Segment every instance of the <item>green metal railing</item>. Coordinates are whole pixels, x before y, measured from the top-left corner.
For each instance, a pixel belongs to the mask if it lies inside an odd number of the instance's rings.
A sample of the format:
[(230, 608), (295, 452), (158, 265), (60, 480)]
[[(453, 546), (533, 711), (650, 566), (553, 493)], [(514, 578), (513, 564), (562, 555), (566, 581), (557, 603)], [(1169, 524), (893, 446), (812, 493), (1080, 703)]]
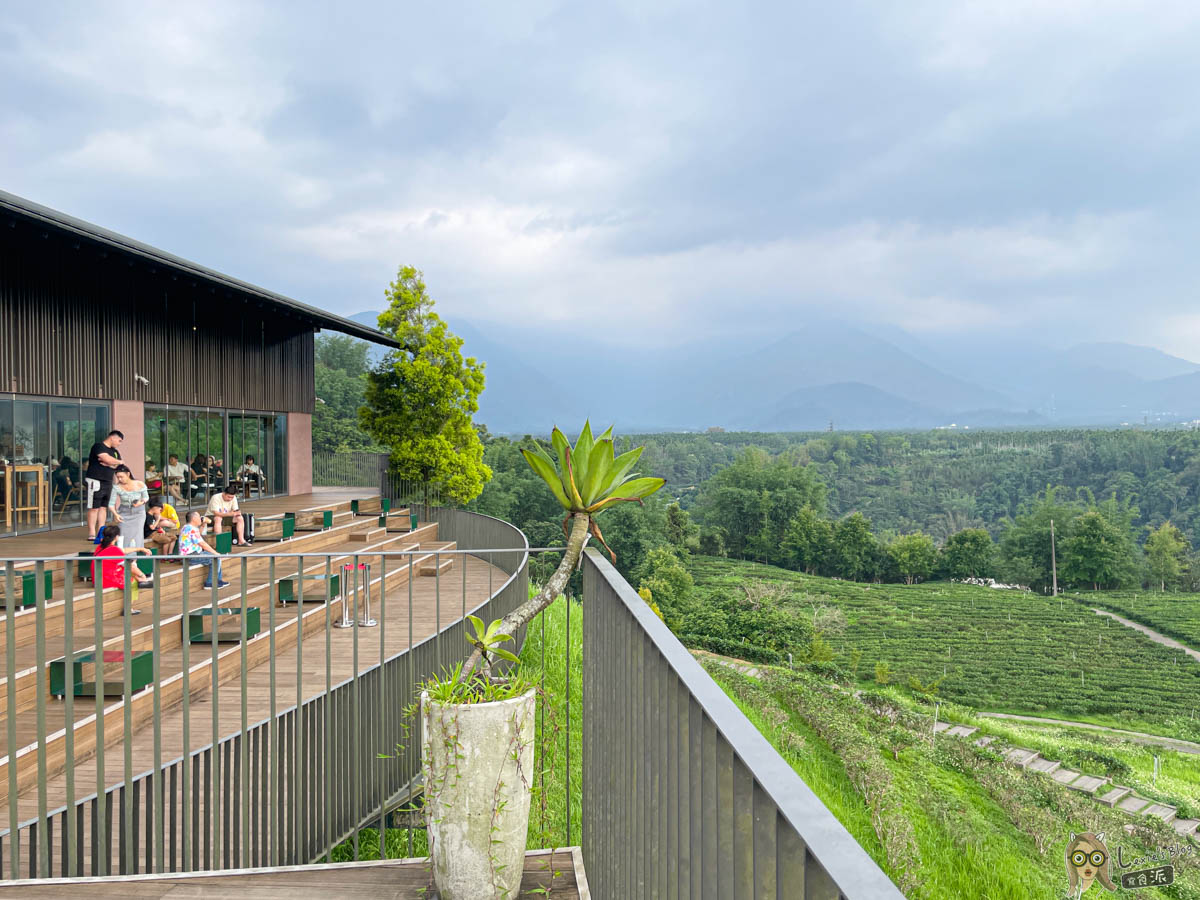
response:
[(852, 898), (859, 900), (902, 899), (900, 891), (617, 572), (596, 550), (588, 550), (584, 562), (583, 768), (582, 849), (592, 894), (605, 898)]
[[(350, 839), (356, 854), (362, 827), (387, 828), (387, 813), (408, 794), (420, 770), (415, 741), (407, 739), (400, 711), (413, 697), (413, 684), (465, 655), (464, 614), (499, 617), (528, 596), (527, 543), (518, 529), (497, 520), (457, 510), (439, 510), (439, 539), (456, 541), (454, 550), (247, 553), (222, 559), (235, 597), (199, 587), (205, 568), (176, 569), (172, 557), (154, 557), (155, 585), (136, 600), (146, 618), (121, 613), (135, 602), (131, 588), (107, 591), (80, 581), (78, 560), (8, 560), (3, 563), (6, 617), (4, 639), (6, 770), (1, 780), (8, 828), (0, 830), (0, 871), (8, 878), (127, 874), (302, 864), (327, 858), (333, 846)], [(305, 658), (323, 649), (325, 688), (304, 688)], [(276, 582), (293, 574), (298, 602), (279, 607)], [(376, 625), (338, 629), (344, 589), (351, 624), (374, 618)], [(251, 696), (269, 695), (269, 715), (250, 717)], [(241, 720), (231, 727), (228, 703), (222, 716), (221, 696), (232, 692)], [(79, 761), (94, 743), (94, 790)], [(205, 620), (206, 638), (194, 643), (188, 613)], [(349, 658), (351, 676), (334, 680), (334, 660)], [(221, 619), (236, 619), (234, 641), (222, 641)], [(248, 612), (260, 609), (259, 634), (249, 634)], [(329, 601), (330, 575), (341, 574), (338, 596)], [(100, 666), (86, 656), (76, 667), (75, 657), (100, 647)], [(111, 753), (121, 754), (122, 777), (113, 776)], [(386, 639), (389, 632), (408, 635), (400, 649)], [(433, 578), (420, 578), (421, 561), (434, 564)], [(416, 582), (433, 585), (414, 604)], [(24, 607), (26, 574), (31, 574), (29, 607)], [(481, 564), (487, 561), (487, 584), (479, 583)], [(441, 563), (453, 556), (454, 568), (442, 574)], [(50, 597), (42, 575), (52, 572)], [(372, 582), (368, 613), (365, 578)], [(48, 693), (53, 680), (62, 697)], [(468, 560), (476, 572), (468, 585)]]

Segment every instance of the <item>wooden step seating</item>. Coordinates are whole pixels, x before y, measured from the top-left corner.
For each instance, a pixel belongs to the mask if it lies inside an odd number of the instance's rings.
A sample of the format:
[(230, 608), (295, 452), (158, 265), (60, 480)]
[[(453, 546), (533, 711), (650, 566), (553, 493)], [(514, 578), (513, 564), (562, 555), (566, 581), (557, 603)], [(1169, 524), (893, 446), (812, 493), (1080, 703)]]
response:
[[(36, 696), (31, 684), (37, 659), (35, 642), (36, 610), (31, 609), (18, 612), (12, 624), (17, 675), (17, 711), (33, 707)], [(95, 588), (91, 585), (72, 582), (72, 620), (75, 651), (90, 647), (94, 639)], [(159, 572), (160, 612), (165, 622), (173, 614), (181, 613), (182, 591), (185, 575), (183, 568), (173, 563), (162, 563)], [(120, 642), (123, 629), (123, 591), (108, 589), (101, 592), (103, 611), (102, 627), (108, 648)], [(46, 661), (53, 657), (56, 647), (65, 648), (64, 633), (66, 601), (61, 599), (45, 604), (43, 616), (47, 644)], [(323, 551), (335, 548), (341, 536), (338, 531), (309, 536), (300, 549)], [(248, 587), (252, 588), (266, 578), (268, 561), (247, 555), (245, 559)], [(186, 572), (193, 602), (209, 594), (201, 586), (208, 572), (206, 567), (190, 566)], [(241, 554), (226, 558), (226, 576), (240, 583)], [(7, 680), (0, 675), (0, 715), (7, 709)], [(0, 626), (0, 650), (8, 643), (8, 622)], [(149, 592), (142, 592), (137, 603), (148, 605), (153, 597)], [(224, 590), (228, 594), (240, 585), (235, 585)], [(148, 630), (144, 626), (137, 629), (138, 633)], [(134, 619), (137, 627), (144, 620)]]
[(380, 527), (371, 527), (364, 530), (356, 532), (349, 536), (352, 542), (372, 543), (385, 538), (387, 534), (387, 529)]
[[(182, 684), (177, 645), (182, 638), (182, 626), (170, 627), (172, 623), (182, 623), (181, 615), (167, 616), (164, 608), (160, 629), (163, 706), (179, 701)], [(37, 781), (36, 732), (30, 716), (18, 716), (18, 789), (24, 791)], [(77, 757), (83, 758), (95, 749), (96, 725), (94, 714), (86, 703), (77, 705), (74, 727)], [(212, 685), (212, 656), (201, 651), (193, 651), (189, 692), (195, 697), (206, 693)], [(48, 749), (51, 773), (60, 772), (65, 764), (61, 756), (66, 724), (61, 721), (61, 706), (59, 712), (57, 728), (49, 728)], [(240, 649), (235, 647), (218, 655), (217, 683), (240, 678)], [(345, 554), (333, 561), (339, 566), (343, 560), (370, 558), (369, 550), (414, 549), (413, 543), (399, 546), (401, 538), (390, 538), (380, 546)], [(276, 621), (276, 648), (283, 648), (295, 642), (296, 618), (288, 615), (282, 622)], [(136, 731), (150, 722), (152, 707), (139, 700), (153, 694), (152, 690), (129, 700), (134, 704), (133, 722)], [(247, 590), (245, 603), (260, 608), (271, 603), (270, 585), (263, 583)], [(248, 654), (250, 669), (267, 661), (263, 641), (266, 635), (260, 633), (246, 643), (257, 648)], [(146, 650), (152, 645), (153, 625), (136, 629), (130, 644), (131, 650)], [(397, 565), (388, 569), (385, 589), (393, 590), (407, 581), (409, 566)], [(304, 614), (305, 635), (324, 627), (324, 612), (318, 608)], [(0, 796), (7, 796), (7, 767), (10, 761), (7, 756), (0, 760)], [(218, 597), (218, 608), (240, 608), (244, 602), (240, 596)], [(106, 727), (110, 716), (121, 723), (123, 700), (105, 709)], [(121, 727), (117, 724), (106, 728), (106, 744), (121, 741)], [(27, 700), (17, 706), (31, 707), (36, 701), (35, 680), (26, 688)], [(124, 637), (114, 636), (105, 641), (105, 649), (122, 649)], [(306, 573), (316, 573), (324, 569), (326, 563), (322, 560), (306, 567)], [(335, 598), (330, 604), (330, 615), (340, 614), (340, 600)], [(47, 706), (47, 725), (53, 725), (50, 714), (57, 706)], [(436, 534), (436, 525), (426, 527), (430, 537)], [(413, 566), (418, 566), (428, 558), (419, 555)], [(379, 583), (383, 577), (373, 574), (373, 581)], [(35, 675), (37, 670), (31, 670), (25, 675)], [(232, 586), (223, 593), (233, 594)], [(193, 597), (208, 593), (196, 591)], [(117, 631), (123, 624), (118, 617)], [(0, 734), (6, 733), (0, 722)]]
[(408, 507), (404, 507), (399, 509), (393, 510), (385, 516), (380, 516), (380, 523), (390, 532), (397, 532), (406, 533), (413, 530), (412, 517), (412, 513)]
[(261, 632), (261, 609), (257, 606), (248, 606), (243, 617), (243, 610), (239, 607), (211, 609), (203, 607), (191, 610), (187, 617), (187, 640), (192, 643), (212, 641), (212, 624), (215, 615), (217, 623), (217, 642), (240, 641), (244, 637), (250, 639)]
[(443, 543), (422, 543), (421, 549), (431, 554), (419, 567), (419, 572), (421, 576), (431, 577), (440, 574), (444, 575), (453, 569), (456, 554), (438, 557), (436, 552), (446, 550), (454, 550), (458, 548), (455, 542), (445, 542)]
[(391, 499), (378, 496), (350, 501), (351, 505), (351, 512), (356, 516), (386, 516), (391, 508)]
[(255, 540), (288, 541), (295, 535), (295, 518), (285, 513), (272, 516), (256, 517), (254, 521), (255, 529)]
[[(69, 680), (74, 696), (94, 696), (98, 692), (106, 696), (125, 696), (124, 676), (126, 655), (123, 651), (109, 650), (103, 652), (99, 661), (95, 652), (87, 651), (76, 653)], [(147, 687), (153, 679), (153, 651), (143, 650), (130, 653), (130, 676), (131, 692), (135, 693)], [(66, 660), (61, 659), (50, 662), (50, 693), (55, 696), (63, 696), (68, 689), (68, 680)]]

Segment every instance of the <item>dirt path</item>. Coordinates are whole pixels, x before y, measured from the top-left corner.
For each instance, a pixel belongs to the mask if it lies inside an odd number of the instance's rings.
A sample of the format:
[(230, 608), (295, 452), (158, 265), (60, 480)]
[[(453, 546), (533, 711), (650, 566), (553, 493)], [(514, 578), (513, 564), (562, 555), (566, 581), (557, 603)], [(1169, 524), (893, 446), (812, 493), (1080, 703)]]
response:
[(1051, 724), (1098, 731), (1122, 736), (1133, 742), (1146, 745), (1162, 746), (1179, 752), (1200, 755), (1200, 744), (1180, 739), (1109, 727), (1093, 724), (1050, 718), (993, 712), (980, 712), (976, 714), (981, 717), (1030, 722), (1040, 724)]
[(1200, 663), (1200, 651), (1195, 650), (1144, 625), (1138, 623), (1106, 610), (1096, 608), (1092, 608), (1093, 613), (1109, 617), (1132, 629), (1139, 631), (1157, 643), (1175, 649), (1182, 650)]

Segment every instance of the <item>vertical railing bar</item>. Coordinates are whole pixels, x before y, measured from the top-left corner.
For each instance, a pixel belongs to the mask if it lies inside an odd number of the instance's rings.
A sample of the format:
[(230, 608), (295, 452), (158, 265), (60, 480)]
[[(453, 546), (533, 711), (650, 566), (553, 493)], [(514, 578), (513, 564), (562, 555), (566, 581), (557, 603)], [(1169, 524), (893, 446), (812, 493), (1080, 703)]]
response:
[(572, 839), (571, 796), (571, 743), (570, 739), (572, 718), (570, 668), (571, 670), (571, 598), (569, 593), (564, 593), (564, 598), (566, 605), (566, 636), (565, 645), (566, 649), (565, 672), (566, 729), (568, 737), (566, 744), (566, 766), (565, 770), (566, 784), (565, 802), (566, 808), (566, 818), (567, 846), (574, 846)]
[(331, 800), (333, 789), (331, 758), (333, 751), (333, 731), (330, 705), (332, 701), (332, 644), (331, 640), (332, 628), (332, 557), (326, 554), (325, 561), (324, 601), (325, 619), (325, 702), (323, 706), (322, 723), (324, 727), (324, 755), (322, 764), (325, 780), (325, 790), (322, 800), (325, 823), (323, 839), (326, 847), (326, 863), (332, 863), (333, 808)]
[(360, 566), (360, 557), (356, 552), (353, 557), (354, 590), (353, 594), (352, 637), (352, 686), (353, 696), (351, 737), (351, 750), (348, 775), (351, 785), (350, 799), (351, 803), (350, 813), (353, 823), (353, 858), (356, 862), (360, 859), (359, 828), (361, 814), (358, 773), (360, 760), (359, 755), (360, 697), (358, 623), (359, 614)]
[[(270, 812), (269, 838), (267, 847), (268, 865), (280, 865), (279, 854), (280, 848), (279, 833), (282, 814), (280, 807), (279, 758), (279, 724), (277, 716), (275, 608), (278, 601), (279, 587), (276, 580), (275, 557), (271, 556), (269, 563), (269, 579), (277, 595), (269, 604), (269, 666), (269, 701), (270, 713), (269, 722), (270, 740), (268, 792), (269, 796), (268, 807)], [(298, 575), (303, 574), (303, 554), (297, 559)]]
[[(94, 566), (93, 576), (94, 596), (93, 621), (95, 665), (96, 753), (96, 794), (102, 798), (106, 797), (105, 750), (105, 718), (102, 656), (104, 643), (103, 575), (105, 563), (101, 562)], [(111, 859), (111, 835), (109, 831), (108, 800), (102, 800), (105, 806), (99, 825), (98, 839), (101, 846), (100, 859), (101, 867), (100, 876), (109, 874)]]
[[(133, 844), (133, 817), (127, 805), (132, 801), (133, 771), (132, 744), (132, 648), (133, 580), (132, 569), (136, 568), (136, 559), (132, 555), (127, 557), (123, 589), (124, 607), (122, 618), (122, 701), (124, 784), (121, 797), (122, 805), (122, 841), (125, 845), (121, 857), (125, 872), (133, 872), (135, 854)], [(101, 648), (99, 655), (103, 660), (103, 653)]]
[[(415, 680), (413, 650), (414, 645), (413, 628), (413, 585), (414, 553), (411, 549), (407, 552), (408, 566), (408, 648), (406, 655), (407, 677), (406, 699), (412, 703), (415, 688)], [(416, 715), (410, 725), (410, 732), (405, 743), (406, 765), (406, 774), (411, 778), (414, 771), (415, 745), (420, 740), (419, 729), (420, 715)], [(407, 857), (412, 858), (414, 854), (413, 831), (411, 823), (407, 829)]]
[[(153, 805), (156, 830), (154, 844), (155, 858), (153, 871), (160, 872), (164, 871), (165, 849), (164, 795), (162, 756), (161, 702), (162, 682), (161, 655), (161, 572), (157, 562), (152, 562), (153, 581), (152, 590), (152, 619), (153, 719), (154, 788)], [(186, 613), (183, 617), (184, 640), (186, 641), (188, 623)]]
[[(46, 878), (49, 874), (51, 843), (49, 823), (47, 817), (47, 748), (45, 671), (46, 663), (46, 628), (45, 615), (46, 598), (44, 588), (44, 561), (38, 560), (34, 567), (35, 627), (36, 715), (37, 726), (38, 810), (38, 832), (41, 838), (38, 848), (37, 867), (38, 877)], [(16, 746), (9, 745), (10, 767), (15, 767)], [(16, 711), (15, 707), (7, 709), (8, 716), (15, 716)], [(14, 804), (17, 798), (10, 798)]]
[[(386, 660), (386, 647), (385, 636), (386, 624), (387, 560), (386, 552), (381, 552), (380, 557), (381, 576), (378, 606), (379, 610), (378, 616), (380, 641), (380, 656), (378, 684), (379, 716), (378, 714), (379, 732), (381, 737), (388, 735), (386, 706), (384, 700), (383, 680)], [(388, 767), (379, 767), (380, 776), (379, 807), (380, 805), (379, 835), (380, 859), (387, 859), (386, 828), (386, 800), (389, 793), (390, 785), (383, 775), (392, 769)], [(379, 746), (384, 746), (380, 741)]]
[(67, 815), (64, 820), (66, 855), (66, 867), (63, 876), (77, 876), (82, 874), (78, 869), (81, 864), (76, 845), (78, 837), (75, 810), (75, 728), (73, 668), (71, 662), (74, 655), (74, 575), (71, 571), (72, 562), (68, 561), (64, 563), (64, 580), (63, 584), (64, 600), (64, 686), (65, 762), (65, 796)]
[(218, 672), (219, 658), (218, 627), (220, 579), (217, 574), (217, 563), (215, 559), (209, 571), (211, 612), (210, 656), (211, 700), (211, 737), (210, 746), (214, 751), (210, 754), (212, 775), (209, 785), (211, 792), (208, 797), (208, 803), (212, 811), (210, 822), (212, 842), (211, 869), (221, 868), (222, 848), (222, 799), (220, 795), (221, 775), (221, 761), (219, 749), (220, 733), (220, 705)]
[(440, 677), (443, 670), (442, 647), (442, 637), (440, 623), (440, 554), (435, 551), (435, 639), (437, 671)]
[[(293, 846), (298, 850), (302, 836), (302, 806), (306, 799), (302, 790), (300, 761), (303, 731), (299, 720), (302, 714), (303, 704), (303, 632), (304, 586), (303, 569), (298, 580), (296, 611), (296, 701), (295, 706), (297, 719), (294, 734), (292, 769), (292, 789), (288, 804), (292, 817)], [(293, 864), (299, 864), (302, 860), (295, 858), (289, 861)]]
[[(20, 837), (18, 805), (17, 759), (13, 749), (17, 746), (15, 709), (16, 710), (15, 617), (17, 610), (14, 564), (11, 560), (5, 563), (7, 608), (6, 627), (6, 718), (9, 758), (7, 769), (8, 779), (9, 845), (9, 859), (10, 879), (20, 879)], [(72, 681), (73, 671), (66, 680)]]
[[(248, 560), (243, 553), (240, 577), (241, 606), (240, 662), (241, 676), (241, 735), (239, 769), (241, 780), (241, 828), (240, 861), (243, 866), (249, 865), (250, 819), (250, 768), (248, 716), (248, 644), (249, 640), (247, 619), (248, 613), (247, 593), (248, 589)], [(270, 593), (270, 587), (268, 587), (268, 600)]]
[[(181, 795), (181, 847), (180, 871), (187, 872), (192, 870), (193, 818), (192, 814), (193, 786), (192, 774), (194, 763), (191, 756), (190, 737), (190, 626), (189, 632), (181, 642), (182, 676), (182, 753), (180, 779)], [(185, 623), (190, 613), (190, 564), (184, 557), (181, 561), (182, 572), (181, 603)]]

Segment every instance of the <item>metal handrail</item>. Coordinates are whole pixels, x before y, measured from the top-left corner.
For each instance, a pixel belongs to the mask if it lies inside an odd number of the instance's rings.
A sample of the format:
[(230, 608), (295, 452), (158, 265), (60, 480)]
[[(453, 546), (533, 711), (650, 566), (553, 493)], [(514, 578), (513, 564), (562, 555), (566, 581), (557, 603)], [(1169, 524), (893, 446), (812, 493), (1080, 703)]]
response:
[(583, 850), (592, 891), (603, 897), (696, 897), (703, 896), (815, 898), (842, 897), (857, 900), (902, 900), (902, 893), (608, 561), (596, 549), (588, 549), (584, 561)]

